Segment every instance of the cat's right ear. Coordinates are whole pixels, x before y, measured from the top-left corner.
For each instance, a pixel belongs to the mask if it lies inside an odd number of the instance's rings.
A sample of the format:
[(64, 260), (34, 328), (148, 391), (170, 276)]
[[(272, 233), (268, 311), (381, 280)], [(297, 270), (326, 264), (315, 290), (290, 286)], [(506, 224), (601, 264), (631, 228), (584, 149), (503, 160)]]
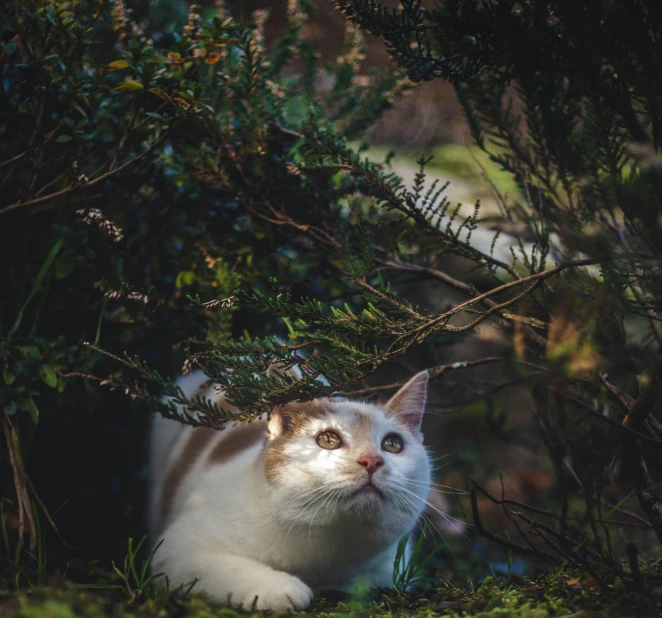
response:
[[(268, 433), (271, 438), (275, 438), (284, 434), (292, 427), (292, 404), (283, 404), (273, 408), (270, 413), (270, 419), (268, 423)], [(301, 374), (297, 366), (285, 367), (284, 362), (278, 361), (273, 363), (267, 368), (266, 373), (267, 377), (281, 379), (285, 377), (293, 378), (297, 380), (301, 379)]]
[(409, 380), (384, 406), (388, 414), (396, 417), (413, 431), (415, 435), (422, 439), (422, 435), (420, 431), (422, 419), (425, 409), (427, 397), (428, 375), (428, 371), (422, 371)]

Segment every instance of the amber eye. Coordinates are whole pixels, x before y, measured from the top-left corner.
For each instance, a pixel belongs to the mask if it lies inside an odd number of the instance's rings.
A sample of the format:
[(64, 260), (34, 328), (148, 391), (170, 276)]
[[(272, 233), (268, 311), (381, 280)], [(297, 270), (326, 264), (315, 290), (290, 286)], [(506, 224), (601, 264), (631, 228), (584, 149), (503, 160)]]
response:
[(392, 453), (400, 453), (404, 447), (404, 443), (401, 437), (395, 434), (389, 434), (383, 439), (382, 444), (382, 450)]
[(317, 436), (316, 441), (320, 447), (329, 450), (339, 449), (342, 445), (342, 441), (339, 435), (335, 432), (327, 430), (322, 432)]

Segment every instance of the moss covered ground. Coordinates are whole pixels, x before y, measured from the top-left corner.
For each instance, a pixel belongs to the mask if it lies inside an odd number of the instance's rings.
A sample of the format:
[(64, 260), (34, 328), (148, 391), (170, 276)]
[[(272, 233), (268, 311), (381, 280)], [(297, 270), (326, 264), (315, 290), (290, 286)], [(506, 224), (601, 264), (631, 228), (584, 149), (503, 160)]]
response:
[[(599, 588), (592, 579), (570, 572), (542, 576), (533, 581), (520, 579), (509, 582), (489, 577), (472, 591), (448, 585), (422, 592), (402, 594), (392, 591), (341, 599), (318, 598), (308, 612), (298, 614), (318, 618), (337, 618), (347, 616), (354, 618), (429, 617), (542, 618), (548, 617), (583, 618), (637, 618), (662, 616), (662, 569), (645, 575), (645, 591), (630, 591), (619, 581)], [(243, 613), (227, 608), (211, 606), (200, 594), (166, 594), (134, 596), (126, 590), (107, 591), (84, 589), (67, 582), (58, 582), (44, 587), (14, 592), (0, 591), (0, 616), (9, 618), (196, 618), (260, 616), (264, 613)]]

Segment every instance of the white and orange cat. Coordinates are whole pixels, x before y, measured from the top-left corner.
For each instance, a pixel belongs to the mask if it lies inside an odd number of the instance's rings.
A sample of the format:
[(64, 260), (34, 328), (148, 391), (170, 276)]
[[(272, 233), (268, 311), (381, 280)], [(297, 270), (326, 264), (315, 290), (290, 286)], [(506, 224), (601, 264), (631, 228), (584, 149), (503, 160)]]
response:
[[(346, 588), (359, 579), (374, 587), (391, 587), (397, 544), (416, 524), (429, 493), (431, 472), (428, 454), (422, 443), (421, 423), (425, 408), (428, 376), (425, 371), (414, 376), (387, 403), (380, 405), (344, 399), (325, 399), (282, 405), (271, 411), (270, 420), (235, 426), (221, 431), (187, 426), (156, 416), (151, 439), (151, 530), (153, 542), (164, 539), (152, 562), (154, 570), (165, 572), (171, 584), (178, 585), (198, 580), (196, 590), (203, 590), (216, 601), (247, 609), (273, 610), (306, 609), (317, 590)], [(200, 389), (206, 377), (199, 373), (182, 378), (179, 383), (187, 396), (201, 395), (229, 407), (212, 387)]]

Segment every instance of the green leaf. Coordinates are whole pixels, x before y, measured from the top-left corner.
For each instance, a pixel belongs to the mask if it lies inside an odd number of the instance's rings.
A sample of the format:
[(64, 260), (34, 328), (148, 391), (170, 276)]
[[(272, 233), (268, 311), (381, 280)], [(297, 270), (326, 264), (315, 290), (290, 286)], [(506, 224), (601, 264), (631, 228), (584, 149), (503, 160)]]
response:
[(64, 236), (63, 234), (53, 247), (40, 269), (35, 279), (31, 290), (26, 300), (21, 308), (12, 328), (9, 333), (9, 338), (16, 332), (20, 325), (23, 317), (24, 312), (31, 300), (36, 295), (51, 264), (64, 244)]
[(32, 360), (39, 360), (41, 355), (39, 348), (35, 345), (25, 345), (18, 348), (23, 354), (27, 356)]
[(148, 91), (166, 101), (172, 105), (174, 105), (174, 102), (170, 95), (162, 89), (161, 88), (153, 87)]
[(185, 286), (192, 285), (196, 279), (196, 274), (192, 271), (181, 271), (177, 276), (175, 282), (176, 288), (180, 289)]
[(56, 140), (57, 143), (66, 143), (72, 140), (72, 137), (69, 135), (60, 135)]
[(49, 387), (53, 388), (57, 385), (58, 379), (57, 375), (54, 369), (51, 365), (41, 365), (38, 371), (39, 375), (42, 379)]
[(144, 86), (139, 82), (135, 80), (131, 80), (124, 82), (113, 89), (112, 92), (131, 91), (139, 91), (144, 89)]
[(500, 609), (505, 607), (505, 604), (502, 598), (498, 597), (495, 597), (490, 600), (485, 608), (485, 612), (489, 612), (496, 609)]
[(11, 371), (10, 370), (5, 368), (3, 372), (4, 381), (6, 385), (10, 385), (14, 382), (16, 378), (16, 374)]
[(9, 416), (11, 416), (15, 414), (17, 410), (17, 405), (15, 401), (10, 401), (4, 405), (4, 413)]
[(110, 63), (105, 67), (104, 67), (103, 71), (115, 71), (127, 68), (129, 67), (129, 63), (124, 60), (117, 60)]
[(74, 256), (72, 252), (67, 251), (56, 258), (54, 265), (54, 271), (56, 279), (60, 280), (64, 279), (70, 275), (74, 268)]
[(27, 411), (34, 423), (38, 423), (39, 417), (39, 411), (34, 401), (31, 396), (30, 397), (17, 400), (17, 405), (19, 410)]

